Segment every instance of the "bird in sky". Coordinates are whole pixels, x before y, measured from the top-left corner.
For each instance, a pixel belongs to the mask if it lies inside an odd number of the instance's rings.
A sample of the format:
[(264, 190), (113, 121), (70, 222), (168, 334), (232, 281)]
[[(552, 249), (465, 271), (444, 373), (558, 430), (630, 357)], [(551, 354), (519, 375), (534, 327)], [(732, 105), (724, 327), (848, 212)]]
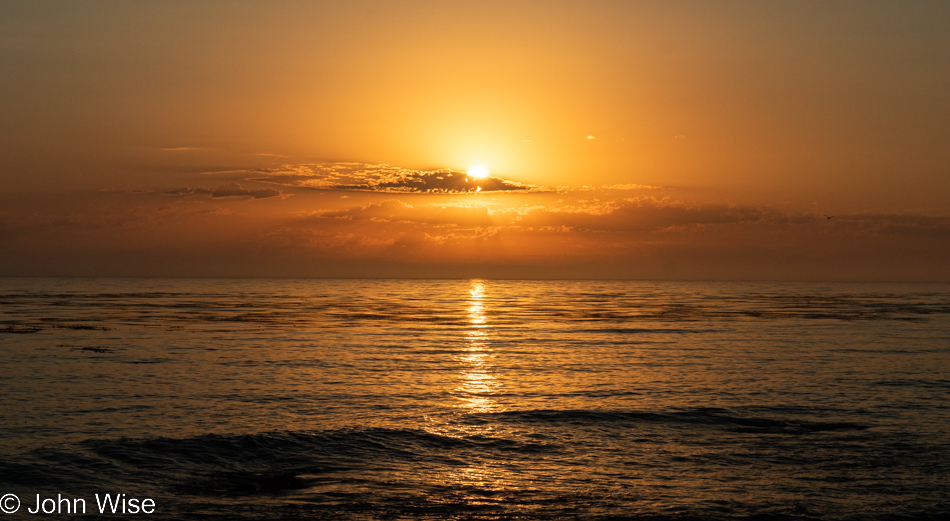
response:
[(834, 215), (828, 216), (830, 215), (822, 214), (827, 218), (825, 219), (830, 220), (835, 217)]

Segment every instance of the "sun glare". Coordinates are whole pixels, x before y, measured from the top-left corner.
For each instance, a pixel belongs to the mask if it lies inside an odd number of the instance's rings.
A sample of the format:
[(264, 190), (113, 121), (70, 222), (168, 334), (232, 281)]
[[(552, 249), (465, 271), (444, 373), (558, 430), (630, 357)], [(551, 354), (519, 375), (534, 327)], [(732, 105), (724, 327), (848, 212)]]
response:
[(468, 170), (467, 174), (471, 177), (479, 179), (488, 177), (488, 172), (484, 167), (478, 166), (473, 166)]

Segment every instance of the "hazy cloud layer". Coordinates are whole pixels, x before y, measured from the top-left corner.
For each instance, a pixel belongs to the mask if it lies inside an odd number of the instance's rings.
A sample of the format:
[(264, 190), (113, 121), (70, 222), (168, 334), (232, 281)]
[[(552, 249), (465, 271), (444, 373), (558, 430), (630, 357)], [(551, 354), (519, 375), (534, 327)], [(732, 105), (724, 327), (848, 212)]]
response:
[(220, 185), (215, 188), (208, 188), (199, 186), (193, 187), (182, 187), (162, 192), (167, 195), (190, 196), (209, 196), (214, 198), (231, 197), (250, 197), (255, 199), (259, 199), (282, 196), (282, 192), (278, 190), (268, 188), (260, 189), (246, 189), (237, 183), (227, 183), (229, 184)]
[(311, 219), (371, 220), (378, 222), (395, 222), (463, 226), (515, 226), (522, 229), (536, 229), (583, 232), (643, 232), (647, 231), (682, 232), (699, 230), (712, 225), (743, 224), (774, 225), (819, 225), (824, 219), (817, 215), (782, 212), (748, 206), (736, 206), (716, 204), (693, 204), (650, 197), (641, 197), (614, 201), (594, 201), (552, 202), (544, 205), (512, 207), (495, 203), (419, 204), (410, 205), (396, 200), (391, 200), (350, 207), (346, 209), (312, 212)]
[[(462, 266), (500, 266), (493, 276), (643, 277), (814, 278), (945, 280), (945, 265), (950, 255), (950, 217), (904, 214), (839, 214), (830, 220), (815, 212), (759, 206), (695, 202), (645, 195), (632, 197), (629, 190), (476, 194), (408, 194), (352, 193), (342, 200), (340, 194), (306, 190), (279, 204), (240, 204), (240, 198), (273, 197), (277, 194), (232, 183), (213, 188), (189, 187), (174, 190), (138, 192), (102, 191), (82, 200), (62, 198), (37, 206), (35, 201), (7, 200), (0, 207), (0, 248), (13, 253), (0, 266), (7, 273), (108, 274), (121, 267), (126, 274), (215, 275), (222, 266), (232, 275), (343, 276), (431, 276), (436, 265), (443, 275), (463, 276)], [(193, 258), (209, 259), (209, 268), (194, 269)], [(363, 262), (361, 271), (351, 267)]]
[(942, 239), (950, 238), (950, 218), (946, 217), (936, 216), (905, 214), (858, 214), (854, 215), (842, 215), (835, 218), (841, 225), (867, 233), (887, 236)]

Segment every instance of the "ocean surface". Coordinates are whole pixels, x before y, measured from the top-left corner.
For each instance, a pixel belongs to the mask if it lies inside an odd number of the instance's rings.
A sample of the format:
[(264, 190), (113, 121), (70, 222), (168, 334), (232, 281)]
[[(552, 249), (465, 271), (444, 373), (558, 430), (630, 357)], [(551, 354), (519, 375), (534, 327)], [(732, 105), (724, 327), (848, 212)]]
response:
[(38, 503), (53, 516), (98, 515), (102, 496), (153, 500), (154, 513), (104, 518), (269, 520), (282, 519), (795, 519), (950, 520), (950, 284), (902, 284), (629, 282), (624, 281), (109, 279), (0, 279), (0, 508), (13, 509), (13, 493), (21, 504), (8, 520), (27, 518)]

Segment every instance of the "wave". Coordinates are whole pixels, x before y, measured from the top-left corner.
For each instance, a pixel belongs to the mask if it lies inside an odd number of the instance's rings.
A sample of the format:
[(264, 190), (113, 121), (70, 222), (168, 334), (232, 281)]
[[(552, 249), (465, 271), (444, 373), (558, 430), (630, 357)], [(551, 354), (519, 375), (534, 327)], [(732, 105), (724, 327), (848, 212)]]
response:
[[(714, 467), (708, 453), (676, 454), (677, 443), (652, 445), (658, 449), (633, 449), (641, 439), (621, 436), (635, 424), (714, 427), (741, 432), (796, 434), (867, 429), (864, 424), (827, 423), (742, 415), (723, 409), (699, 408), (673, 411), (528, 410), (468, 415), (468, 422), (493, 422), (494, 429), (466, 429), (464, 423), (447, 432), (392, 428), (341, 429), (309, 432), (280, 431), (252, 434), (210, 434), (182, 438), (92, 439), (66, 446), (41, 448), (0, 462), (0, 489), (16, 492), (29, 489), (90, 496), (90, 490), (117, 490), (162, 496), (163, 512), (149, 519), (200, 517), (207, 519), (445, 518), (464, 519), (715, 519), (776, 520), (807, 519), (934, 521), (944, 519), (950, 512), (932, 499), (947, 495), (927, 487), (912, 489), (931, 498), (903, 503), (899, 487), (877, 493), (880, 499), (862, 494), (863, 487), (879, 485), (876, 476), (889, 469), (870, 469), (867, 483), (835, 482), (835, 471), (824, 477), (808, 475), (835, 463), (818, 457), (797, 481), (768, 480), (764, 486), (753, 478), (761, 466), (780, 466), (787, 475), (803, 474), (803, 462), (777, 453), (732, 468)], [(806, 501), (801, 494), (817, 485), (848, 497), (846, 503), (836, 504), (819, 494)], [(549, 424), (574, 427), (559, 438), (545, 437), (530, 424)], [(734, 457), (749, 458), (748, 449), (728, 445), (715, 448)], [(592, 439), (578, 434), (578, 425), (595, 430), (607, 428), (605, 437)], [(695, 434), (697, 446), (710, 451), (710, 441)], [(646, 465), (650, 453), (661, 457), (660, 465)], [(735, 486), (750, 486), (748, 493), (735, 494)], [(612, 439), (606, 452), (597, 447)], [(709, 480), (719, 472), (725, 481)]]
[(402, 464), (430, 463), (434, 460), (453, 461), (487, 452), (533, 454), (557, 449), (555, 445), (516, 441), (504, 438), (479, 435), (464, 436), (432, 433), (421, 429), (370, 428), (337, 430), (318, 432), (273, 432), (237, 435), (210, 434), (187, 438), (89, 439), (71, 447), (35, 449), (0, 467), (0, 483), (41, 484), (56, 476), (78, 478), (107, 475), (119, 476), (140, 473), (169, 477), (185, 473), (194, 476), (215, 474), (216, 483), (203, 482), (193, 490), (225, 492), (239, 490), (246, 484), (262, 479), (271, 487), (295, 481), (285, 479), (288, 474), (316, 474), (385, 465), (398, 461)]
[(572, 330), (572, 332), (581, 333), (602, 333), (625, 334), (704, 334), (722, 332), (725, 330), (719, 329), (698, 329), (676, 328), (620, 328), (615, 327), (611, 328), (593, 328)]
[(531, 424), (546, 424), (574, 431), (578, 429), (614, 429), (618, 438), (634, 435), (636, 425), (657, 425), (672, 428), (691, 425), (705, 430), (716, 428), (735, 433), (798, 435), (827, 432), (867, 430), (869, 425), (847, 422), (822, 422), (739, 415), (724, 409), (698, 408), (674, 411), (529, 410), (466, 414), (458, 419), (459, 428), (436, 432), (420, 429), (362, 428), (307, 432), (282, 431), (235, 435), (211, 434), (185, 438), (156, 437), (150, 438), (90, 439), (69, 447), (39, 448), (18, 457), (17, 461), (29, 461), (34, 471), (8, 465), (0, 473), (0, 483), (12, 478), (16, 482), (42, 482), (55, 475), (68, 476), (103, 472), (106, 468), (116, 475), (145, 471), (157, 475), (186, 472), (194, 476), (214, 472), (238, 473), (234, 479), (228, 478), (226, 485), (210, 487), (219, 491), (241, 488), (243, 473), (255, 479), (272, 475), (276, 467), (278, 478), (291, 469), (298, 475), (385, 466), (385, 462), (402, 465), (449, 463), (488, 457), (492, 459), (533, 458), (543, 454), (558, 455), (574, 449), (555, 438), (539, 436), (525, 438), (474, 433), (464, 427), (482, 425), (524, 427)]
[(820, 422), (790, 419), (781, 419), (738, 415), (725, 409), (707, 408), (664, 412), (636, 411), (564, 410), (540, 410), (508, 411), (486, 414), (472, 414), (469, 421), (482, 422), (524, 422), (563, 423), (572, 425), (591, 426), (597, 425), (650, 423), (657, 424), (695, 424), (714, 427), (722, 427), (734, 432), (782, 434), (801, 434), (834, 431), (856, 431), (868, 429), (869, 425), (847, 422)]

